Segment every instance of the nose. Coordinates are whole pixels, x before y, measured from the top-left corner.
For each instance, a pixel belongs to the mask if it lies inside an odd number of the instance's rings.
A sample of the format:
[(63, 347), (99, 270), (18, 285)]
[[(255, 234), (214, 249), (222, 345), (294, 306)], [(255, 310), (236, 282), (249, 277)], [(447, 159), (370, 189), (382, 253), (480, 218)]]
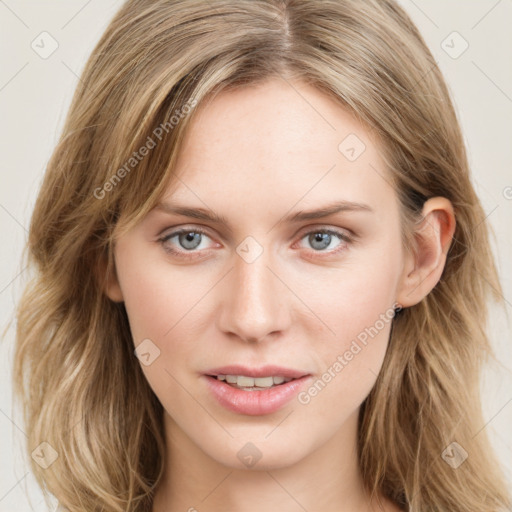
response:
[(290, 312), (286, 305), (289, 292), (286, 286), (271, 266), (265, 250), (255, 261), (247, 262), (236, 253), (234, 257), (234, 267), (225, 280), (222, 291), (223, 297), (220, 314), (218, 320), (221, 331), (248, 342), (257, 342), (271, 335), (275, 336), (287, 329)]

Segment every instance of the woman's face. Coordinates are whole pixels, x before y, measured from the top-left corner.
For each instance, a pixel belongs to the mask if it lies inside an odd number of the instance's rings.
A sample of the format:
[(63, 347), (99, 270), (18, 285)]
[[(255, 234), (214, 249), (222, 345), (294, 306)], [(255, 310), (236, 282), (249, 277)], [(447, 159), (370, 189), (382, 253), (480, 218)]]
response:
[[(401, 244), (398, 203), (376, 146), (365, 129), (329, 98), (307, 84), (270, 81), (260, 86), (221, 93), (209, 105), (199, 107), (176, 166), (177, 177), (159, 204), (142, 222), (118, 239), (115, 249), (117, 280), (108, 291), (110, 298), (124, 300), (135, 345), (147, 380), (164, 407), (168, 431), (177, 438), (184, 435), (212, 459), (229, 467), (248, 467), (248, 455), (261, 459), (259, 464), (268, 468), (292, 465), (331, 439), (352, 439), (359, 407), (374, 385), (387, 348), (394, 305), (400, 301), (407, 260)], [(241, 376), (271, 364), (308, 376), (267, 391), (239, 390), (207, 375), (227, 365), (242, 365), (247, 368), (227, 370)], [(280, 376), (286, 370), (268, 369), (262, 376)], [(205, 212), (217, 220), (202, 217)]]

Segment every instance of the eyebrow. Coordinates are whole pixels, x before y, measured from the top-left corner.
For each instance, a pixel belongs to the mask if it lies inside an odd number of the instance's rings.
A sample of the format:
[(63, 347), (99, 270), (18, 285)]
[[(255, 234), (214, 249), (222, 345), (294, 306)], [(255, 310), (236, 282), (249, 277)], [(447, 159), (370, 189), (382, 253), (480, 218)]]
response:
[[(367, 204), (342, 200), (314, 209), (308, 210), (301, 210), (297, 212), (289, 214), (278, 222), (288, 222), (295, 223), (304, 221), (324, 218), (340, 212), (362, 212), (375, 213), (374, 209)], [(154, 208), (170, 214), (174, 214), (224, 225), (229, 227), (229, 222), (224, 216), (203, 208), (190, 207), (162, 202), (159, 202)]]

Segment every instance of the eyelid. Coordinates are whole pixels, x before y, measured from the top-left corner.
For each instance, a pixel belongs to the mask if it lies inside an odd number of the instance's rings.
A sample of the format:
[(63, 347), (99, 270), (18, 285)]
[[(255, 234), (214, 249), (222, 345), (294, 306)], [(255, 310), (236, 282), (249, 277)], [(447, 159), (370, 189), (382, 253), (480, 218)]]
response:
[(165, 237), (172, 234), (176, 234), (177, 232), (191, 230), (189, 231), (207, 232), (208, 228), (206, 226), (198, 225), (187, 225), (179, 224), (174, 226), (167, 226), (156, 234), (157, 238)]
[(296, 236), (298, 236), (304, 233), (304, 235), (316, 231), (333, 232), (341, 235), (342, 234), (348, 238), (354, 239), (358, 238), (355, 232), (347, 228), (344, 228), (337, 226), (321, 224), (316, 224), (314, 225), (309, 225), (299, 230)]
[[(347, 228), (336, 227), (329, 225), (316, 224), (306, 226), (296, 232), (290, 239), (291, 240), (301, 235), (301, 238), (315, 230), (332, 232), (342, 234), (351, 239), (358, 239), (357, 235), (351, 230)], [(207, 235), (208, 237), (213, 238), (209, 233), (207, 228), (200, 225), (192, 226), (183, 226), (179, 225), (174, 227), (167, 227), (159, 232), (157, 235), (158, 240), (164, 239), (168, 239), (178, 234), (189, 231), (196, 232)], [(163, 234), (169, 230), (173, 230), (166, 234)]]
[(157, 235), (159, 242), (164, 242), (178, 235), (190, 232), (198, 233), (206, 236), (211, 239), (214, 238), (209, 234), (208, 230), (200, 226), (192, 227), (187, 226), (183, 227), (169, 228), (173, 230), (165, 234), (166, 229), (161, 232), (162, 234)]

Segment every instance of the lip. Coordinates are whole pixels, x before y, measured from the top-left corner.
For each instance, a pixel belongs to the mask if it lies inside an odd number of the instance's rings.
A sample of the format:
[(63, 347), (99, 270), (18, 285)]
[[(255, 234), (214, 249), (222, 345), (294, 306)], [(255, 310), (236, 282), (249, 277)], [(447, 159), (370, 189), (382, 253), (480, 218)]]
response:
[(229, 365), (210, 370), (203, 373), (208, 376), (229, 375), (233, 375), (253, 377), (282, 376), (286, 378), (299, 379), (302, 377), (309, 375), (308, 372), (287, 368), (275, 365), (268, 365), (258, 368), (251, 368), (241, 365)]
[[(260, 391), (246, 391), (232, 387), (224, 381), (219, 380), (211, 375), (201, 375), (205, 381), (208, 389), (221, 405), (231, 411), (240, 414), (255, 416), (270, 414), (282, 408), (294, 398), (298, 393), (311, 379), (312, 375), (306, 375), (268, 389), (264, 389)], [(238, 373), (239, 369), (233, 375), (240, 375), (253, 376), (246, 373)], [(266, 375), (283, 375), (283, 373), (277, 372), (275, 373), (266, 373)]]

